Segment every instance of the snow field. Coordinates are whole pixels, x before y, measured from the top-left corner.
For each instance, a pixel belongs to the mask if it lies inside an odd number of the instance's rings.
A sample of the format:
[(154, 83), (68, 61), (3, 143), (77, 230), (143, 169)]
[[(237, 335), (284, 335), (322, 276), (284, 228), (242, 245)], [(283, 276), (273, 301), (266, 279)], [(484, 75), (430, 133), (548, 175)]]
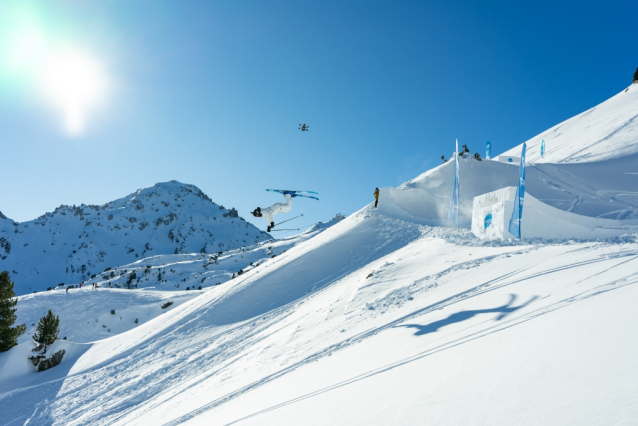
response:
[[(527, 161), (535, 163), (580, 163), (597, 162), (638, 154), (638, 112), (636, 108), (638, 101), (638, 85), (633, 84), (626, 89), (602, 103), (545, 131), (537, 136), (527, 141)], [(502, 154), (506, 156), (520, 156), (522, 143)], [(541, 143), (544, 138), (546, 146), (544, 158), (540, 156)]]
[[(93, 289), (84, 285), (82, 289), (56, 290), (42, 293), (20, 296), (18, 300), (17, 323), (27, 324), (27, 332), (19, 337), (18, 343), (31, 342), (31, 336), (35, 333), (39, 319), (47, 314), (48, 309), (60, 317), (60, 331), (59, 338), (79, 343), (85, 343), (104, 339), (125, 332), (158, 316), (165, 312), (176, 307), (198, 295), (197, 291), (164, 292), (150, 290), (132, 292), (128, 290), (108, 289)], [(163, 310), (160, 306), (170, 301), (174, 303)]]
[[(223, 253), (160, 255), (147, 258), (135, 262), (110, 269), (87, 281), (83, 286), (96, 284), (101, 288), (155, 288), (164, 291), (170, 291), (205, 288), (222, 284), (232, 279), (232, 275), (247, 272), (283, 253), (290, 248), (312, 237), (322, 231), (307, 231), (296, 236), (281, 240), (272, 240), (236, 249), (224, 251)], [(132, 279), (131, 275), (137, 278)]]
[[(592, 401), (585, 390), (599, 378), (589, 375), (570, 383), (563, 378), (600, 367), (611, 353), (637, 348), (618, 318), (630, 323), (636, 316), (625, 311), (603, 318), (591, 333), (577, 334), (566, 340), (567, 350), (589, 354), (567, 373), (564, 349), (556, 348), (577, 325), (599, 315), (596, 301), (619, 294), (635, 298), (637, 243), (590, 242), (567, 244), (487, 245), (465, 231), (415, 226), (366, 209), (226, 286), (218, 286), (131, 331), (93, 344), (73, 365), (63, 382), (48, 382), (29, 391), (35, 402), (52, 393), (60, 396), (15, 411), (31, 414), (30, 424), (266, 424), (422, 424), (425, 418), (430, 424), (505, 423), (535, 424), (550, 415), (556, 425), (585, 417), (573, 414), (573, 405), (553, 403), (564, 393), (589, 403), (585, 414), (598, 418), (629, 419), (636, 410), (611, 411), (638, 395), (630, 389), (607, 404), (608, 400)], [(635, 360), (628, 356), (616, 356), (609, 381), (627, 389), (635, 382)], [(537, 386), (549, 393), (536, 402), (520, 397), (522, 386)], [(11, 392), (3, 394), (0, 403), (19, 404)], [(500, 409), (485, 410), (496, 399)], [(520, 375), (509, 381), (503, 371)]]
[[(339, 321), (333, 329), (308, 340), (306, 344), (322, 341), (326, 351), (316, 351), (265, 384), (256, 383), (229, 401), (183, 416), (168, 425), (190, 420), (190, 424), (444, 424), (614, 424), (632, 421), (638, 413), (636, 379), (638, 362), (633, 354), (638, 345), (632, 337), (638, 315), (633, 306), (638, 297), (636, 265), (638, 252), (636, 244), (621, 245), (604, 244), (550, 245), (508, 249), (503, 253), (472, 260), (473, 247), (460, 249), (446, 243), (425, 238), (388, 257), (401, 257), (394, 267), (407, 273), (396, 277), (394, 294), (404, 292), (414, 298), (405, 303), (388, 303), (388, 293), (363, 310)], [(424, 245), (435, 245), (430, 256), (454, 265), (442, 270), (440, 264), (428, 271)], [(329, 324), (314, 322), (312, 329), (330, 328)], [(327, 336), (339, 338), (338, 328), (345, 330), (340, 340), (326, 341)], [(305, 311), (320, 310), (325, 304), (315, 303)], [(468, 256), (468, 262), (456, 260)], [(411, 251), (414, 257), (405, 262)]]
[[(56, 425), (176, 425), (187, 424), (236, 425), (354, 425), (633, 424), (638, 417), (638, 342), (634, 337), (638, 318), (638, 235), (630, 235), (602, 240), (479, 240), (469, 230), (474, 196), (517, 184), (518, 166), (464, 157), (461, 162), (461, 229), (450, 228), (446, 218), (451, 186), (451, 163), (441, 165), (396, 188), (382, 188), (378, 211), (369, 206), (331, 227), (317, 226), (300, 236), (271, 244), (233, 247), (213, 263), (209, 254), (166, 254), (120, 262), (113, 277), (95, 276), (102, 286), (124, 285), (135, 271), (137, 289), (39, 293), (21, 297), (18, 315), (25, 320), (43, 315), (45, 306), (54, 301), (70, 325), (64, 331), (76, 340), (55, 343), (69, 352), (58, 367), (38, 374), (24, 365), (32, 344), (25, 342), (0, 356), (0, 404), (3, 424)], [(630, 223), (637, 217), (636, 91), (634, 86), (608, 101), (541, 134), (547, 143), (546, 164), (533, 156), (540, 139), (528, 142), (527, 192), (542, 203), (568, 214)], [(173, 233), (169, 243), (200, 242), (200, 233), (181, 224), (182, 235)], [(94, 316), (113, 330), (109, 338), (89, 321)], [(132, 311), (146, 313), (146, 320), (131, 328)], [(181, 291), (185, 285), (197, 287), (202, 280), (210, 286), (201, 291)], [(177, 303), (159, 313), (158, 305), (168, 298)], [(136, 193), (120, 205), (135, 208)], [(228, 281), (239, 266), (244, 273)], [(119, 305), (113, 317), (107, 305)], [(236, 233), (230, 232), (228, 239), (240, 242)], [(519, 147), (505, 153), (516, 157)]]

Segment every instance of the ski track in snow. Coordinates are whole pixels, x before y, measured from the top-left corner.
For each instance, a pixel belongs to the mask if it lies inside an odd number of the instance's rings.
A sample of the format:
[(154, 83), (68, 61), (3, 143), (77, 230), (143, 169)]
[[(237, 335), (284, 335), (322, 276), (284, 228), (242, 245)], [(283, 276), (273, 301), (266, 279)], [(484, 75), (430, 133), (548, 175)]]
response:
[[(150, 343), (140, 345), (130, 354), (125, 353), (93, 372), (94, 378), (87, 384), (83, 372), (66, 377), (56, 399), (63, 401), (67, 399), (80, 401), (77, 407), (67, 403), (57, 408), (56, 418), (62, 412), (67, 419), (74, 419), (76, 414), (84, 413), (69, 424), (82, 424), (100, 421), (111, 424), (121, 420), (125, 425), (127, 416), (135, 412), (134, 418), (141, 419), (143, 415), (193, 387), (232, 368), (246, 356), (243, 352), (265, 338), (262, 333), (275, 334), (282, 328), (281, 323), (291, 316), (299, 305), (321, 296), (325, 288), (288, 305), (263, 313), (236, 326), (223, 326), (198, 339), (182, 338), (178, 344), (172, 336), (177, 330), (157, 338)], [(519, 269), (493, 278), (466, 290), (388, 322), (333, 343), (318, 351), (298, 355), (289, 365), (222, 396), (195, 410), (164, 424), (179, 424), (213, 409), (229, 401), (300, 368), (406, 322), (479, 295), (552, 273), (608, 261), (631, 261), (637, 257), (638, 249), (612, 256), (597, 257), (537, 272), (524, 274), (529, 268)], [(435, 284), (457, 273), (485, 266), (495, 261), (540, 250), (552, 245), (537, 246), (509, 247), (511, 251), (462, 262), (414, 280), (366, 306), (361, 315), (373, 319), (379, 311), (394, 311), (402, 309), (408, 301), (430, 292), (441, 285)], [(157, 367), (130, 377), (118, 377), (118, 373), (125, 371), (123, 364), (130, 371), (144, 371), (143, 365), (135, 367), (136, 359), (143, 358), (139, 363), (146, 365), (161, 362)], [(203, 368), (187, 373), (180, 371), (183, 364), (196, 361)], [(37, 407), (35, 411), (40, 419), (50, 413), (47, 402), (44, 407)], [(348, 278), (348, 273), (344, 272), (331, 282), (333, 286)], [(120, 394), (119, 404), (109, 405), (107, 399)], [(173, 395), (151, 403), (153, 395)], [(591, 250), (592, 244), (566, 253)], [(197, 317), (189, 320), (188, 324), (198, 323)], [(344, 385), (356, 379), (351, 379), (338, 386)], [(161, 380), (154, 379), (161, 372)], [(92, 418), (91, 413), (95, 413), (98, 418)], [(395, 220), (387, 219), (396, 226)], [(129, 396), (122, 398), (123, 393)]]
[[(297, 369), (308, 363), (315, 362), (326, 356), (330, 356), (336, 351), (341, 350), (358, 343), (387, 329), (395, 327), (407, 321), (486, 292), (498, 290), (504, 287), (544, 275), (593, 263), (601, 262), (609, 259), (600, 258), (568, 265), (533, 274), (526, 275), (514, 280), (508, 280), (528, 269), (518, 270), (481, 284), (473, 288), (411, 313), (381, 326), (364, 332), (330, 346), (290, 366), (234, 392), (226, 395), (191, 413), (163, 424), (169, 426), (181, 424), (206, 412), (228, 401)], [(598, 287), (593, 291), (587, 291), (554, 304), (531, 312), (519, 318), (486, 329), (447, 343), (417, 355), (342, 382), (270, 408), (264, 411), (252, 414), (229, 424), (234, 424), (251, 417), (259, 415), (263, 412), (272, 410), (369, 377), (440, 351), (456, 346), (483, 336), (551, 312), (564, 306), (595, 295), (621, 287), (610, 283)], [(470, 261), (450, 268), (432, 277), (423, 277), (422, 282), (439, 278), (457, 270), (470, 268), (477, 265), (477, 261)], [(638, 256), (637, 252), (630, 254), (624, 254), (620, 257), (631, 257), (621, 263), (635, 260)], [(379, 300), (376, 305), (387, 305), (385, 300)], [(488, 261), (501, 256), (494, 256), (481, 260)], [(393, 295), (386, 298), (393, 302)], [(627, 285), (634, 284), (638, 281), (622, 284)]]

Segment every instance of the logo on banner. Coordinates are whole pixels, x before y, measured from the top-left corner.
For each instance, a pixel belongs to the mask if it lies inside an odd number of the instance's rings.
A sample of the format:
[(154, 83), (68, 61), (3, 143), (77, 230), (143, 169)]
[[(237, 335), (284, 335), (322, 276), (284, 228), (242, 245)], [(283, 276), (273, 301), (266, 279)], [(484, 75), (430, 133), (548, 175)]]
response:
[(485, 229), (489, 228), (492, 222), (492, 215), (490, 212), (485, 218), (484, 223)]

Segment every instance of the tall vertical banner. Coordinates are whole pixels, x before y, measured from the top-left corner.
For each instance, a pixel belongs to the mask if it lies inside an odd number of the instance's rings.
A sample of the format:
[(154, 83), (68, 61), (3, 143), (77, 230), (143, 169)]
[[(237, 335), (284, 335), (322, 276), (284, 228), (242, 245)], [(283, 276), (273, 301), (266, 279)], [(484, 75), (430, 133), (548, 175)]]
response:
[(487, 141), (486, 144), (486, 159), (490, 159), (491, 157), (491, 142)]
[(521, 238), (521, 222), (524, 202), (525, 188), (525, 166), (526, 144), (523, 144), (519, 173), (519, 181), (514, 202), (514, 206), (508, 229), (511, 234), (518, 238)]
[(543, 139), (541, 144), (541, 148), (540, 153), (541, 153), (541, 157), (544, 158), (545, 148), (545, 140)]
[(459, 179), (459, 163), (458, 158), (459, 154), (458, 145), (458, 140), (456, 140), (456, 150), (454, 156), (454, 173), (452, 190), (450, 204), (448, 214), (448, 219), (457, 225), (458, 228), (459, 222), (459, 198), (460, 194)]

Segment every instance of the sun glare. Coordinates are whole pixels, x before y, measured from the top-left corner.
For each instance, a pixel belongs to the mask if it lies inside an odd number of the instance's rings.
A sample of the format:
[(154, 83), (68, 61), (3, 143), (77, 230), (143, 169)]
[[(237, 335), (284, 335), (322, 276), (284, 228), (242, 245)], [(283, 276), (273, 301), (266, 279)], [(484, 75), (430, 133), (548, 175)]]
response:
[(21, 69), (30, 68), (37, 64), (37, 61), (43, 56), (46, 49), (46, 44), (43, 35), (36, 30), (28, 29), (20, 32), (14, 35), (8, 55), (8, 65), (16, 69)]
[(110, 87), (107, 87), (107, 75), (102, 63), (86, 43), (88, 39), (81, 40), (81, 45), (77, 44), (78, 39), (68, 39), (63, 34), (72, 34), (49, 14), (44, 14), (36, 3), (28, 1), (17, 1), (4, 4), (0, 1), (0, 89), (8, 88), (8, 92), (29, 96), (37, 96), (63, 116), (64, 128), (69, 135), (78, 135), (83, 133), (91, 113), (104, 101)]
[(105, 94), (105, 79), (102, 71), (97, 62), (87, 55), (71, 51), (53, 55), (49, 58), (43, 68), (43, 79), (44, 89), (49, 99), (62, 109), (65, 119), (66, 130), (71, 134), (78, 134), (82, 132), (88, 109), (99, 102)]

